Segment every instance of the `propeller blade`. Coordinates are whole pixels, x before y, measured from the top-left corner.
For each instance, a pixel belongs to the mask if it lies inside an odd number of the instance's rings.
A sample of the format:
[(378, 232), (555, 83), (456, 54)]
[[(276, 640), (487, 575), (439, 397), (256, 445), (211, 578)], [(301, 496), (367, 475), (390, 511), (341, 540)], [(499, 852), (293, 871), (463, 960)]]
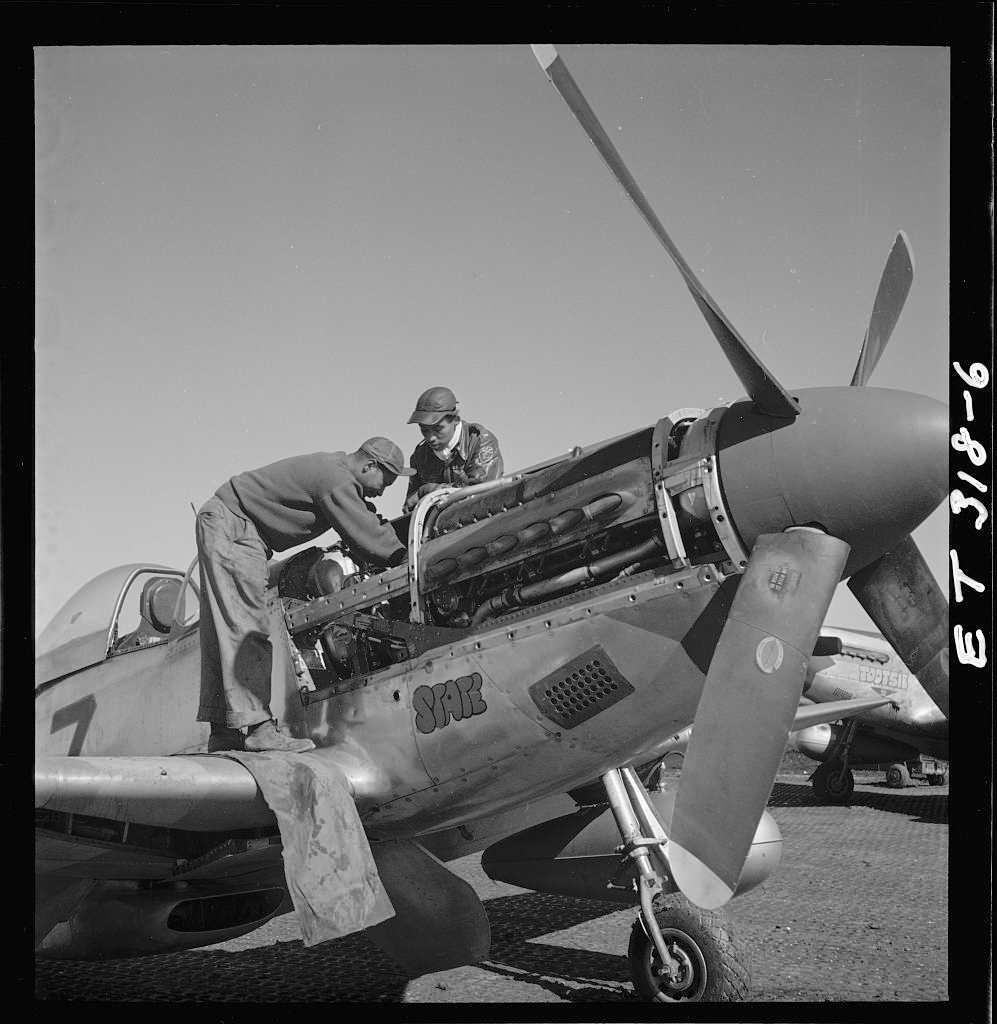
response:
[(677, 266), (696, 302), (748, 395), (763, 412), (774, 417), (791, 418), (800, 414), (800, 407), (761, 362), (703, 287), (666, 232), (568, 70), (552, 45), (542, 44), (531, 47), (544, 71), (623, 189)]
[(948, 719), (949, 687), (948, 644), (948, 602), (913, 539), (908, 535), (899, 545), (851, 577), (847, 585), (877, 627), (941, 711)]
[(781, 534), (760, 535), (749, 559), (711, 663), (702, 692), (676, 798), (667, 853), (676, 884), (691, 901), (706, 909), (719, 907), (732, 897), (765, 807), (798, 710), (809, 659), (850, 549), (849, 544), (816, 530), (798, 527)]
[(896, 238), (883, 271), (870, 320), (850, 386), (865, 386), (879, 360), (895, 327), (905, 303), (913, 278), (914, 266), (908, 238), (902, 230)]

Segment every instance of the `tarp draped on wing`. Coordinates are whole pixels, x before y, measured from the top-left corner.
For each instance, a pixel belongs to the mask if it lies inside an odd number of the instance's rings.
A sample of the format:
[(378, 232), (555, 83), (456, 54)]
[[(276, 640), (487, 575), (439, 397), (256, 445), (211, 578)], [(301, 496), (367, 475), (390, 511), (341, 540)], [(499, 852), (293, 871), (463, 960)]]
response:
[(396, 913), (382, 884), (347, 781), (342, 772), (317, 751), (302, 754), (225, 752), (224, 756), (237, 760), (252, 774), (276, 816), (282, 840), (286, 879), (306, 947), (346, 935), (389, 919)]

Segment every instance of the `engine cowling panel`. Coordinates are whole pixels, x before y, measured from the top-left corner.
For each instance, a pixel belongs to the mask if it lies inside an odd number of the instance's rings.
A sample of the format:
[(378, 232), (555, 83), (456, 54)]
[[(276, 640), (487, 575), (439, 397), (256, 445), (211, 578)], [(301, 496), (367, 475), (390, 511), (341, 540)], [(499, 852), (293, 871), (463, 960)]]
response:
[(361, 565), (353, 576), (342, 571), (342, 551), (310, 549), (292, 557), (276, 579), (302, 670), (323, 695), (349, 688), (357, 679), (461, 636), (524, 606), (533, 606), (650, 568), (666, 573), (699, 564), (724, 563), (726, 573), (734, 570), (711, 516), (702, 481), (719, 411), (688, 410), (594, 448), (500, 482), (490, 488), (454, 492), (436, 508), (422, 508), (392, 524), (409, 549), (409, 564), (380, 572)]

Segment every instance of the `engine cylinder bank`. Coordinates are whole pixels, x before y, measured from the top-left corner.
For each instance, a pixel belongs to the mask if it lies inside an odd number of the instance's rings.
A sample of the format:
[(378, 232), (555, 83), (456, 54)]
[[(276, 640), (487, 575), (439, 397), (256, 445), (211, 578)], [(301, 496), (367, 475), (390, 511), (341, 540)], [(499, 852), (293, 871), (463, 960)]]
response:
[[(467, 540), (468, 546), (456, 553), (433, 558), (432, 545), (427, 545), (425, 576), (428, 586), (435, 586), (457, 572), (465, 573), (484, 567), (489, 563), (567, 533), (587, 523), (611, 522), (614, 517), (634, 503), (634, 495), (613, 492), (600, 495), (583, 506), (550, 513), (548, 518), (531, 521), (511, 532), (506, 522), (508, 514), (496, 520), (492, 529), (497, 536), (481, 536), (480, 530)], [(522, 512), (529, 518), (530, 509), (527, 505)]]

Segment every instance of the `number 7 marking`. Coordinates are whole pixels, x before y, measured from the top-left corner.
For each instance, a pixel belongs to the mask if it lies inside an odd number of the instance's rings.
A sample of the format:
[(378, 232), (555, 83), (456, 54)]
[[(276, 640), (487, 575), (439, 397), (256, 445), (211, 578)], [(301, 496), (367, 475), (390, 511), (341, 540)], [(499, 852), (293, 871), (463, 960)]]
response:
[(50, 733), (53, 734), (75, 723), (76, 729), (70, 743), (69, 756), (79, 755), (96, 707), (95, 695), (91, 694), (55, 712), (52, 717)]

